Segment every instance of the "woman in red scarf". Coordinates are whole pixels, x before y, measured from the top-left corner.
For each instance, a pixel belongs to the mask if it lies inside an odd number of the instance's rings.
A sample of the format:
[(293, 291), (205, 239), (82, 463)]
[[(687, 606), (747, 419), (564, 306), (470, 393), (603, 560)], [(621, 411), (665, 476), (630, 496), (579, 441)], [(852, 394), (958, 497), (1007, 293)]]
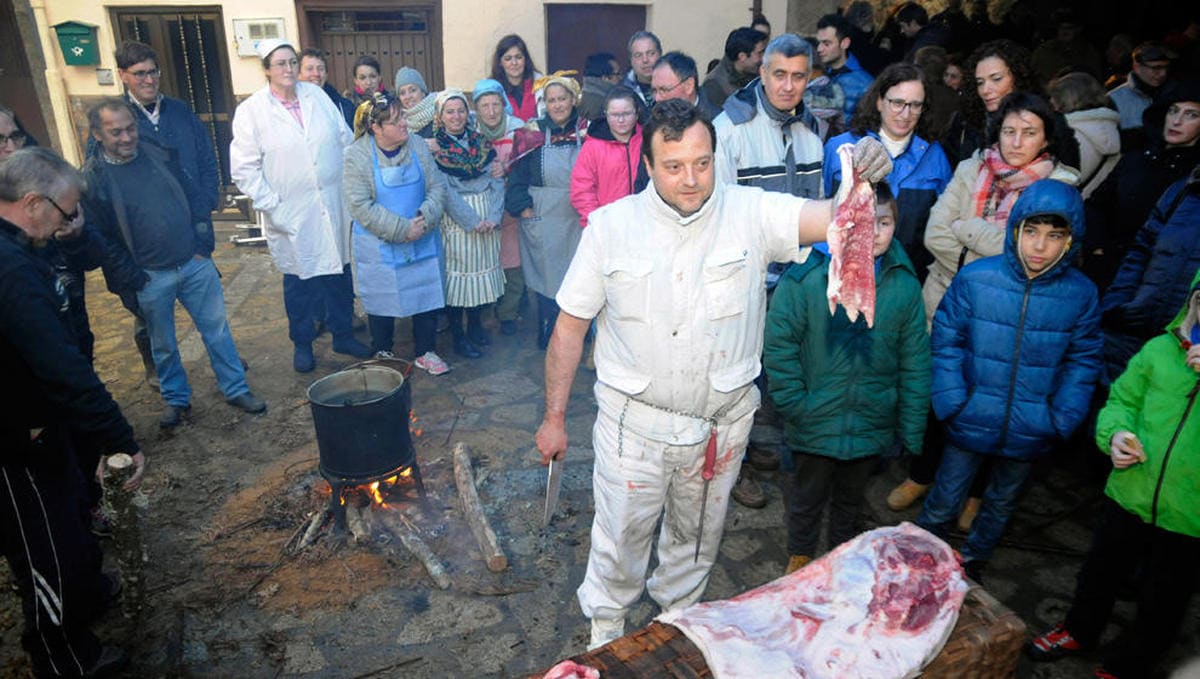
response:
[(494, 54), (491, 77), (503, 86), (514, 116), (525, 122), (536, 119), (538, 115), (537, 103), (533, 91), (533, 82), (542, 75), (536, 71), (526, 45), (521, 37), (514, 34), (504, 36), (498, 43)]
[(353, 88), (345, 96), (353, 102), (356, 108), (364, 101), (371, 99), (376, 92), (386, 92), (381, 75), (381, 65), (375, 58), (369, 55), (361, 55), (355, 60), (352, 73), (353, 79)]

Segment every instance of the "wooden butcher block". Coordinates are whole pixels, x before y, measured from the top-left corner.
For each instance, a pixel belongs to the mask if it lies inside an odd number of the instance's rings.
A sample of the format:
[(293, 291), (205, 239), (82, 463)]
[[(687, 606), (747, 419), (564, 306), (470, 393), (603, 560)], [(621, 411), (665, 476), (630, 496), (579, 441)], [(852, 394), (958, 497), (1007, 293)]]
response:
[[(1020, 618), (980, 587), (974, 584), (967, 593), (954, 630), (940, 653), (922, 672), (922, 679), (997, 679), (1014, 676), (1021, 648), (1026, 639), (1027, 630)], [(652, 621), (648, 626), (592, 651), (572, 657), (575, 662), (598, 669), (602, 679), (693, 679), (713, 676), (700, 651), (678, 628)], [(539, 679), (544, 675), (544, 671), (528, 678)]]

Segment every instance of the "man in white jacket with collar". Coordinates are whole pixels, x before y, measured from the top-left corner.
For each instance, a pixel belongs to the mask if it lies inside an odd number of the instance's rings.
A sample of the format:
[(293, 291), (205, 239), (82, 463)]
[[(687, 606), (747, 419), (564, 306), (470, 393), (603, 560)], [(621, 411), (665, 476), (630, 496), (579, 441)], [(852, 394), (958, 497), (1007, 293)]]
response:
[[(736, 479), (760, 397), (752, 381), (759, 372), (766, 301), (764, 278), (770, 261), (798, 261), (808, 254), (798, 246), (825, 240), (833, 202), (808, 200), (786, 194), (718, 183), (715, 173), (716, 132), (706, 118), (686, 102), (675, 100), (656, 105), (644, 132), (643, 157), (652, 181), (648, 188), (595, 211), (557, 296), (561, 310), (546, 359), (546, 412), (536, 440), (544, 465), (566, 453), (565, 407), (590, 322), (597, 319), (595, 396), (600, 407), (593, 433), (595, 513), (587, 573), (577, 594), (584, 614), (592, 620), (591, 648), (622, 636), (626, 614), (645, 588), (665, 611), (690, 604), (702, 595), (718, 551), (730, 490)], [(890, 170), (890, 161), (880, 143), (868, 137), (856, 147), (855, 164), (870, 178), (881, 181)], [(654, 529), (661, 515), (664, 527), (658, 541), (658, 566), (647, 583), (645, 576)], [(716, 447), (706, 494), (702, 476), (708, 446)]]

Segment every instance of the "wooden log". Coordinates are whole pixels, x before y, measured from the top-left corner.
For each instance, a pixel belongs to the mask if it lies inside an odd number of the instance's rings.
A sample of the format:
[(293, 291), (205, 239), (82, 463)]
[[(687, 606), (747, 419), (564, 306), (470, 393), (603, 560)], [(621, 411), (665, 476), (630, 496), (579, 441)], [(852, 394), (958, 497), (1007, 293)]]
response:
[(296, 551), (302, 550), (315, 542), (321, 529), (329, 515), (328, 507), (324, 507), (314, 513), (301, 539), (296, 546)]
[(132, 619), (138, 616), (144, 601), (144, 589), (143, 566), (147, 559), (141, 534), (137, 510), (133, 500), (135, 493), (125, 490), (123, 486), (136, 472), (137, 466), (131, 455), (119, 453), (108, 457), (105, 464), (103, 483), (106, 510), (112, 525), (114, 553), (119, 564), (124, 588), (122, 599), (122, 611), (125, 617)]
[(375, 512), (376, 518), (391, 532), (399, 538), (402, 543), (423, 565), (439, 589), (448, 589), (450, 585), (450, 580), (441, 562), (425, 542), (408, 526), (406, 521), (393, 510), (382, 509)]
[(365, 520), (364, 515), (357, 505), (352, 502), (347, 502), (345, 508), (348, 528), (356, 543), (362, 543), (368, 541), (370, 537), (370, 533)]
[(460, 442), (455, 445), (453, 455), (456, 483), (463, 513), (480, 548), (484, 555), (488, 569), (493, 572), (500, 572), (506, 570), (508, 564), (506, 556), (498, 544), (498, 539), (487, 518), (477, 493), (472, 466), (464, 444)]

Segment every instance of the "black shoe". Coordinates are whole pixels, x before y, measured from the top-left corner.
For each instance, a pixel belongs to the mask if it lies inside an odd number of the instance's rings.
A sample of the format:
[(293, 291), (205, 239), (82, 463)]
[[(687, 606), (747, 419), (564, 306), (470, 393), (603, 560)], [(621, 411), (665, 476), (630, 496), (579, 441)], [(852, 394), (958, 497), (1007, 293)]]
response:
[(166, 429), (170, 429), (179, 425), (184, 417), (190, 412), (190, 405), (178, 406), (168, 405), (160, 417), (159, 422), (160, 427)]
[(373, 353), (368, 346), (353, 338), (340, 341), (334, 341), (332, 347), (334, 352), (349, 355), (355, 358), (364, 359), (372, 357)]
[(468, 340), (464, 338), (454, 341), (454, 350), (457, 355), (467, 358), (478, 358), (482, 356), (482, 352)]
[(119, 647), (106, 645), (101, 648), (99, 655), (93, 664), (83, 672), (83, 677), (92, 678), (111, 676), (129, 665), (129, 657), (126, 651)]
[(491, 345), (490, 335), (481, 327), (476, 328), (468, 328), (467, 333), (467, 337), (469, 341), (477, 346), (483, 347)]
[(227, 399), (227, 403), (244, 411), (251, 414), (264, 413), (267, 409), (267, 405), (265, 401), (250, 392), (247, 392), (231, 398)]
[(311, 344), (296, 344), (294, 348), (293, 365), (295, 371), (301, 373), (307, 373), (315, 370), (315, 360)]
[(500, 330), (502, 335), (510, 336), (516, 334), (518, 330), (517, 324), (515, 320), (505, 320), (500, 322)]

